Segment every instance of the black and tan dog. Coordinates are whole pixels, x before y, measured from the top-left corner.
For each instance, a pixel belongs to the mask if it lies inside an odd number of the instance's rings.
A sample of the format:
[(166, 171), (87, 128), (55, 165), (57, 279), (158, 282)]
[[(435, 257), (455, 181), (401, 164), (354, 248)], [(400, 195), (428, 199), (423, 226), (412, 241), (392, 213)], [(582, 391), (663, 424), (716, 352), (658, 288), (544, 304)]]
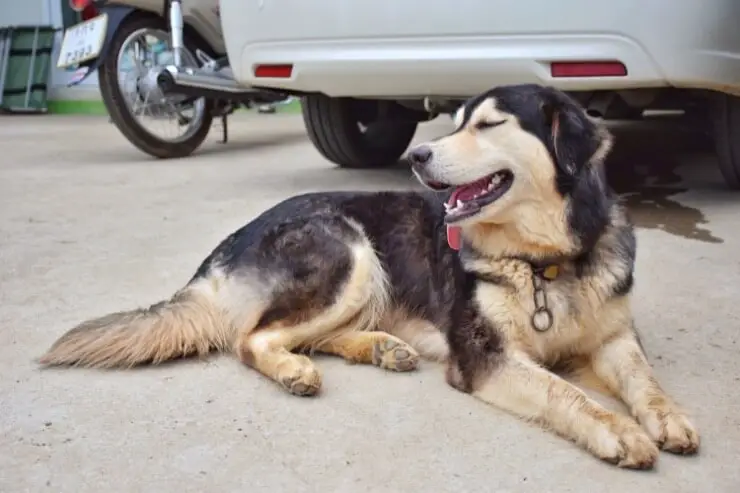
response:
[[(62, 336), (39, 361), (46, 365), (126, 367), (215, 350), (232, 351), (245, 363), (298, 395), (314, 395), (322, 384), (319, 370), (303, 352), (315, 350), (398, 371), (415, 369), (420, 356), (447, 363), (447, 380), (453, 387), (521, 417), (536, 422), (581, 445), (600, 458), (630, 468), (651, 468), (658, 456), (658, 446), (675, 453), (694, 453), (700, 438), (687, 417), (657, 383), (636, 336), (629, 304), (635, 256), (634, 230), (605, 183), (603, 165), (612, 137), (565, 94), (549, 88), (529, 85), (496, 88), (465, 103), (456, 115), (456, 132), (412, 149), (408, 155), (417, 178), (437, 192), (317, 193), (293, 197), (273, 207), (224, 240), (203, 263), (189, 283), (169, 300), (144, 309), (108, 315), (82, 324)], [(549, 369), (576, 360), (584, 361), (606, 386), (626, 403), (635, 419), (608, 410)]]

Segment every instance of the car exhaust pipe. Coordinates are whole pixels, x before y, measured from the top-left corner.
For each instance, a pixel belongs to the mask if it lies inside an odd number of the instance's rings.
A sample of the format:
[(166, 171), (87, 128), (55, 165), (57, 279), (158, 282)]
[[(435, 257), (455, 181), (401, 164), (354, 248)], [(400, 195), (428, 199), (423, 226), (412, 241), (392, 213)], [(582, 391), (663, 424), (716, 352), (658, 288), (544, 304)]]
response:
[(593, 118), (603, 118), (616, 95), (612, 92), (600, 92), (591, 97), (586, 105), (586, 113)]

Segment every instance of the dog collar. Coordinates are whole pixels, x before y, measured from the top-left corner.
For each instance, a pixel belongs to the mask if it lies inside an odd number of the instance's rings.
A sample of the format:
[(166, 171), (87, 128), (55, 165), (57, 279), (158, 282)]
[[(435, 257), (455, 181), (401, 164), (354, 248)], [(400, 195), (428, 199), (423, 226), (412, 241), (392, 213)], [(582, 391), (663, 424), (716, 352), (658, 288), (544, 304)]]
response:
[(532, 266), (533, 295), (535, 310), (531, 318), (531, 324), (534, 329), (539, 332), (544, 332), (548, 330), (552, 327), (554, 320), (552, 313), (548, 306), (546, 292), (544, 288), (544, 281), (554, 281), (560, 274), (560, 268), (556, 263), (539, 267)]

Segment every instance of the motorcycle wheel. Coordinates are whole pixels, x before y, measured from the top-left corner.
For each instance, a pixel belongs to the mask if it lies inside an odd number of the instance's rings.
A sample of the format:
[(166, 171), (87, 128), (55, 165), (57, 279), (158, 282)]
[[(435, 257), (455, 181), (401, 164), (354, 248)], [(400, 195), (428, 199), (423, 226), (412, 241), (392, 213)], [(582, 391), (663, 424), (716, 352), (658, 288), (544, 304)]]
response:
[[(213, 119), (213, 101), (205, 98), (189, 101), (183, 96), (164, 96), (156, 85), (156, 73), (169, 63), (162, 63), (157, 56), (168, 51), (171, 56), (171, 43), (165, 19), (145, 16), (124, 21), (111, 40), (110, 54), (101, 66), (99, 72), (99, 84), (103, 101), (112, 121), (129, 142), (145, 153), (157, 158), (179, 158), (189, 156), (201, 145), (208, 135)], [(186, 127), (184, 134), (173, 138), (162, 137), (146, 126), (149, 122), (140, 121), (139, 117), (148, 112), (154, 121), (167, 119), (181, 127)], [(196, 48), (195, 43), (184, 36), (184, 48), (182, 52), (182, 63), (187, 66), (198, 67), (193, 52)], [(126, 48), (133, 47), (135, 53), (129, 57), (134, 69), (133, 76), (126, 74), (127, 79), (121, 80)], [(167, 47), (159, 53), (145, 54), (151, 60), (139, 60), (143, 48), (146, 52), (152, 38)], [(193, 115), (187, 115), (191, 110)]]

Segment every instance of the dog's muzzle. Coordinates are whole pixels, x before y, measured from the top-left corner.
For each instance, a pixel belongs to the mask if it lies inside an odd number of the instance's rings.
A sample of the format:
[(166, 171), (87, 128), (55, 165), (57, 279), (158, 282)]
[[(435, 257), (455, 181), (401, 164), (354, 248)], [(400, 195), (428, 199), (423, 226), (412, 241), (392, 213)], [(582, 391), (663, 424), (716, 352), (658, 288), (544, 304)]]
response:
[(432, 148), (426, 144), (422, 144), (409, 151), (407, 157), (413, 172), (419, 181), (426, 186), (436, 191), (445, 190), (448, 186), (433, 179), (430, 175), (427, 168), (429, 164), (433, 161), (434, 155)]

